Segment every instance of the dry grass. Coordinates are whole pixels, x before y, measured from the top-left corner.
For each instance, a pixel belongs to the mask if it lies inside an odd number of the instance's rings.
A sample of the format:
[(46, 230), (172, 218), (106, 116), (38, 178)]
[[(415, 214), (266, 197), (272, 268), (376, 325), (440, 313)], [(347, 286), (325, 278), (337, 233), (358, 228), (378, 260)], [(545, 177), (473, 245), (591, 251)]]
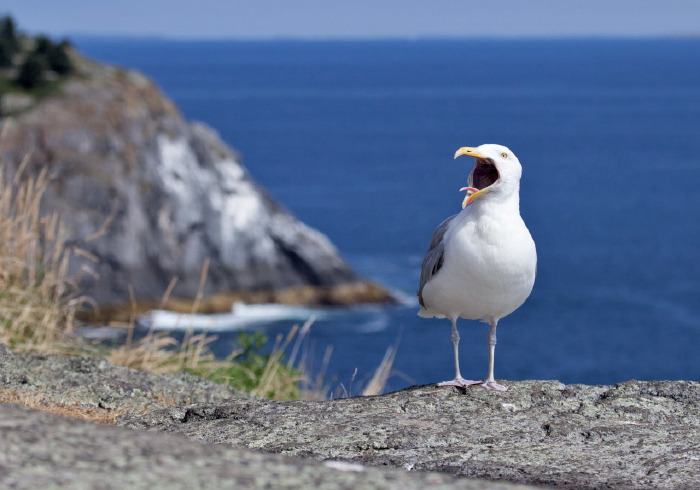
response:
[(68, 278), (68, 266), (72, 251), (64, 247), (66, 237), (64, 228), (57, 214), (41, 215), (41, 200), (49, 181), (46, 168), (36, 176), (22, 176), (28, 158), (24, 161), (11, 181), (3, 166), (0, 170), (0, 342), (8, 343), (15, 349), (38, 352), (63, 351), (69, 347), (75, 313), (83, 300), (75, 295), (73, 285)]
[[(74, 247), (66, 247), (66, 232), (58, 213), (42, 213), (42, 199), (50, 183), (50, 177), (45, 167), (36, 176), (27, 171), (30, 158), (28, 154), (13, 175), (8, 175), (5, 165), (0, 166), (0, 343), (9, 344), (15, 351), (51, 354), (95, 354), (96, 350), (73, 335), (76, 311), (90, 299), (77, 295), (77, 287), (69, 275), (69, 264), (74, 253), (89, 258), (91, 253)], [(137, 342), (131, 342), (135, 314), (130, 323), (129, 337), (126, 344), (108, 352), (107, 357), (113, 363), (158, 373), (179, 371), (213, 359), (205, 346), (215, 338), (204, 335), (190, 335), (181, 344), (165, 333), (155, 334), (151, 333)], [(202, 275), (200, 292), (203, 288), (207, 268), (206, 263)], [(96, 233), (85, 240), (98, 238), (102, 233)]]
[[(353, 396), (353, 385), (357, 371), (356, 369), (348, 388), (341, 384), (333, 390), (325, 377), (332, 352), (332, 346), (327, 348), (320, 366), (313, 373), (308, 367), (308, 355), (309, 351), (307, 343), (309, 332), (314, 319), (310, 318), (297, 333), (297, 326), (291, 330), (283, 345), (278, 337), (274, 350), (284, 352), (290, 344), (296, 333), (296, 337), (287, 366), (292, 366), (300, 373), (299, 380), (301, 388), (300, 398), (308, 400), (322, 400), (334, 398), (345, 398)], [(397, 345), (391, 346), (387, 349), (381, 362), (369, 379), (360, 386), (364, 385), (360, 392), (360, 396), (370, 396), (382, 394), (386, 388), (387, 381), (393, 373), (393, 365), (397, 350), (398, 340)]]
[(115, 424), (118, 417), (125, 414), (127, 411), (120, 409), (111, 410), (97, 407), (84, 407), (76, 405), (57, 403), (48, 399), (42, 394), (38, 392), (20, 392), (4, 389), (0, 389), (0, 403), (15, 403), (26, 407), (51, 413), (67, 417), (79, 419), (102, 424)]
[[(308, 377), (304, 361), (298, 361), (297, 357), (314, 321), (313, 316), (300, 328), (296, 324), (285, 337), (278, 336), (271, 354), (261, 376), (258, 386), (251, 392), (256, 396), (266, 396), (270, 393), (275, 393), (278, 399), (292, 399), (300, 396), (304, 398), (311, 398), (315, 395), (311, 390), (302, 388), (302, 395), (299, 394), (299, 384), (303, 383), (308, 386)], [(284, 364), (284, 353), (292, 343), (294, 342), (289, 360)]]
[[(124, 344), (110, 350), (106, 357), (112, 363), (159, 374), (179, 372), (187, 369), (194, 370), (206, 363), (214, 363), (215, 359), (206, 346), (218, 338), (214, 336), (208, 336), (206, 332), (194, 335), (192, 327), (188, 329), (182, 342), (177, 341), (167, 332), (155, 332), (151, 329), (146, 335), (137, 341), (133, 339), (137, 313), (137, 306), (132, 287), (129, 288), (132, 307), (131, 316), (127, 325), (127, 336)], [(190, 313), (196, 313), (198, 304), (201, 299), (207, 276), (209, 261), (206, 260), (201, 273), (198, 291)], [(177, 279), (173, 278), (162, 299), (160, 308), (168, 302), (169, 296), (175, 285)]]
[(372, 396), (381, 394), (384, 390), (389, 377), (390, 377), (397, 350), (395, 346), (390, 346), (385, 353), (382, 361), (372, 377), (362, 392), (362, 396)]

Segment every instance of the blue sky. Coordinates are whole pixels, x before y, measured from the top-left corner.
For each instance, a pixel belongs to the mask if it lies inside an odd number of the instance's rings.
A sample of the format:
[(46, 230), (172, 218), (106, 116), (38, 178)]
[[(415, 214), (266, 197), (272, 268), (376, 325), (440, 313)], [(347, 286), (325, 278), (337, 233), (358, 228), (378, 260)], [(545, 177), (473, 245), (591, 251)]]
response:
[(474, 37), (625, 36), (640, 37), (700, 36), (700, 0), (351, 0), (128, 0), (110, 1), (88, 0), (1, 0), (0, 13), (11, 13), (23, 29), (33, 34), (41, 32), (55, 36), (83, 34), (143, 36), (160, 36), (178, 38), (364, 38)]

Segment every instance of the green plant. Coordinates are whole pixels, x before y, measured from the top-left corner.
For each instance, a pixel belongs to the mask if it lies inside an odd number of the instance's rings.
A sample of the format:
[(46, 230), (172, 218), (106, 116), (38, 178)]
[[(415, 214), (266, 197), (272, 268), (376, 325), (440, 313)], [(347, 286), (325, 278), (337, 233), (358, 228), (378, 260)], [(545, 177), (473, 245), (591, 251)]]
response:
[(271, 399), (299, 399), (299, 382), (302, 378), (301, 372), (290, 364), (285, 364), (283, 350), (278, 342), (270, 354), (261, 352), (268, 341), (268, 337), (262, 332), (245, 333), (240, 332), (237, 339), (238, 347), (226, 361), (210, 361), (200, 363), (197, 367), (185, 369), (189, 372), (222, 384), (227, 384), (239, 390), (248, 392)]

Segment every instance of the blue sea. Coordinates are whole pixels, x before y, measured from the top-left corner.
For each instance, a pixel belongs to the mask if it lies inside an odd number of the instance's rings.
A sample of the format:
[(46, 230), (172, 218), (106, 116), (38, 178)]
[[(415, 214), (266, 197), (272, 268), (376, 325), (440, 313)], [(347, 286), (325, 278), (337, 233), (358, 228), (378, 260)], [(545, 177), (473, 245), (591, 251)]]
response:
[[(215, 128), (226, 142), (240, 151), (253, 177), (300, 219), (328, 235), (357, 272), (401, 293), (407, 299), (401, 306), (328, 311), (290, 310), (261, 307), (250, 311), (253, 321), (220, 325), (214, 349), (222, 357), (230, 352), (239, 328), (261, 330), (273, 337), (315, 314), (307, 350), (318, 366), (330, 345), (333, 349), (326, 371), (328, 384), (355, 388), (370, 376), (390, 346), (398, 348), (387, 390), (453, 378), (449, 320), (418, 318), (415, 297), (420, 265), (433, 229), (446, 217), (459, 211), (473, 158), (452, 159), (456, 148), (491, 143), (507, 145), (522, 162), (521, 211), (538, 247), (538, 277), (531, 297), (520, 309), (500, 322), (496, 360), (496, 377), (508, 380), (557, 379), (567, 383), (609, 384), (634, 379), (700, 380), (700, 40), (472, 40), (267, 42), (76, 39), (76, 46), (90, 57), (142, 71), (153, 78), (189, 119), (204, 121)], [(487, 371), (486, 324), (461, 320), (461, 363), (464, 376), (480, 380)]]

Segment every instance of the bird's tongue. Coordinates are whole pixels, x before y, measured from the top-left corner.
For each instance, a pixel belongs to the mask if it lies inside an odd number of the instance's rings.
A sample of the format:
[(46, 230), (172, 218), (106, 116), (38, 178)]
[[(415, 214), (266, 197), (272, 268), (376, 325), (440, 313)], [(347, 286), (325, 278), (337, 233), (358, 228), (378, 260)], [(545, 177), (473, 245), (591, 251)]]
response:
[(479, 191), (479, 189), (474, 187), (464, 187), (459, 190), (462, 191), (466, 191), (466, 195), (463, 201), (462, 206), (463, 209), (467, 206), (469, 202), (469, 198), (475, 193)]
[(475, 193), (479, 191), (480, 190), (474, 187), (464, 187), (459, 190), (461, 191), (467, 191), (467, 197), (468, 197)]

